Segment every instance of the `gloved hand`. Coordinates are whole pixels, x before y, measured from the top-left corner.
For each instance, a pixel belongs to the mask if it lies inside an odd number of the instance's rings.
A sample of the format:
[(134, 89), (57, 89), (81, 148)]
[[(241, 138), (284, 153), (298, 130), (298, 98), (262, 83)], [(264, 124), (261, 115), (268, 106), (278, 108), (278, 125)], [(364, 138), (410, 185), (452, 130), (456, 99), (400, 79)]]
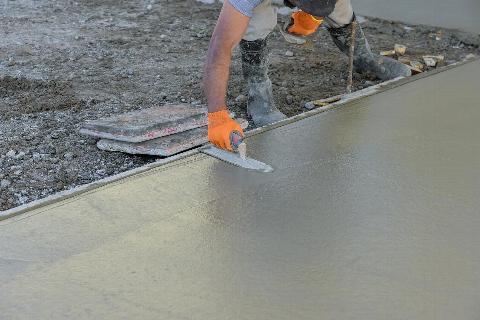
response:
[(290, 33), (296, 34), (298, 35), (307, 36), (315, 32), (318, 28), (323, 22), (323, 18), (317, 18), (303, 11), (297, 11), (293, 13), (292, 12), (290, 24), (287, 26), (286, 31)]
[(210, 141), (216, 146), (220, 148), (230, 150), (228, 151), (233, 151), (230, 140), (231, 133), (235, 131), (239, 132), (243, 137), (244, 135), (243, 130), (239, 124), (229, 116), (228, 110), (220, 110), (222, 111), (213, 112), (208, 114), (208, 137)]

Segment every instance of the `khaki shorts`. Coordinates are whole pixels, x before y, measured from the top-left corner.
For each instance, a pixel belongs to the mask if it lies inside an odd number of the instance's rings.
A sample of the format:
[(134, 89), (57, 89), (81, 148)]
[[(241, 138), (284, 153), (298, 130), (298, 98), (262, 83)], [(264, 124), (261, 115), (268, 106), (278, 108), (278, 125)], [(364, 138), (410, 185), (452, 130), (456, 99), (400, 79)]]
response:
[[(278, 4), (272, 2), (272, 0), (265, 0), (253, 10), (253, 14), (246, 32), (242, 38), (247, 41), (252, 41), (266, 38), (273, 30), (277, 24), (277, 16)], [(350, 0), (338, 0), (334, 10), (329, 16), (327, 21), (334, 26), (341, 26), (350, 23), (353, 13), (353, 11)]]

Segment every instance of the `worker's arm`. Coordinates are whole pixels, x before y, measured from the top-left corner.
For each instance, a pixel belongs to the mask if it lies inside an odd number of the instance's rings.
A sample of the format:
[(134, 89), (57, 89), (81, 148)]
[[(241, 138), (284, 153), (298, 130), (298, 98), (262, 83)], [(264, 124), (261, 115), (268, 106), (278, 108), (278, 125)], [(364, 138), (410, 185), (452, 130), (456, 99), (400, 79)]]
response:
[(233, 120), (228, 115), (226, 103), (226, 97), (229, 75), (232, 52), (233, 48), (239, 43), (245, 32), (248, 26), (250, 18), (241, 13), (230, 4), (229, 1), (225, 1), (217, 23), (210, 41), (204, 75), (204, 88), (208, 103), (209, 119), (209, 137), (210, 141), (219, 147), (226, 149), (232, 150), (230, 143), (230, 135), (232, 131), (238, 131), (243, 134), (241, 127)]

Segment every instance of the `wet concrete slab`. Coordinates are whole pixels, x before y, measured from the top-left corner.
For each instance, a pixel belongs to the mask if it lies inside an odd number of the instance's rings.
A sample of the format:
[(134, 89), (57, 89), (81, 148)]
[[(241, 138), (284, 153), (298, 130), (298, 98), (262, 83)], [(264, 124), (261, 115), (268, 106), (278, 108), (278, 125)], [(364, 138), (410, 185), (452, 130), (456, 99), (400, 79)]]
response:
[(206, 108), (197, 107), (186, 104), (180, 104), (176, 105), (167, 105), (149, 108), (131, 112), (108, 118), (89, 121), (85, 123), (80, 131), (83, 134), (106, 139), (135, 143), (141, 142), (182, 132), (207, 125), (207, 113)]
[(355, 11), (359, 14), (368, 16), (372, 16), (415, 24), (422, 24), (462, 30), (478, 34), (480, 34), (480, 1), (476, 0), (425, 0), (421, 1), (413, 0), (405, 0), (401, 1), (393, 0), (385, 0), (381, 1), (375, 0), (356, 0), (352, 1)]
[(246, 171), (201, 154), (196, 155), (111, 184), (79, 196), (0, 222), (0, 310), (4, 319), (397, 319), (478, 320), (480, 295), (480, 196), (480, 117), (478, 81), (480, 62), (474, 62), (353, 102), (341, 107), (247, 138), (250, 155), (275, 167), (275, 171), (269, 174)]

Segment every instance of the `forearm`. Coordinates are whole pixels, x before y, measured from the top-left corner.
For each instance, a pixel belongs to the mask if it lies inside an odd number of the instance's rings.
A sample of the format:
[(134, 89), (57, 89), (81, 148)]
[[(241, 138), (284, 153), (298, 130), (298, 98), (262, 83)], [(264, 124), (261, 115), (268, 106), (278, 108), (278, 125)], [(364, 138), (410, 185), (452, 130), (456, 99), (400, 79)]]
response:
[(232, 50), (231, 45), (226, 45), (220, 36), (214, 34), (212, 37), (207, 55), (207, 59), (204, 72), (204, 89), (208, 104), (208, 112), (214, 112), (226, 109), (226, 96), (230, 69)]
[(232, 52), (233, 48), (239, 43), (249, 23), (249, 18), (238, 11), (227, 1), (225, 1), (210, 42), (204, 73), (204, 89), (208, 104), (208, 112), (214, 112), (226, 109), (226, 97)]

